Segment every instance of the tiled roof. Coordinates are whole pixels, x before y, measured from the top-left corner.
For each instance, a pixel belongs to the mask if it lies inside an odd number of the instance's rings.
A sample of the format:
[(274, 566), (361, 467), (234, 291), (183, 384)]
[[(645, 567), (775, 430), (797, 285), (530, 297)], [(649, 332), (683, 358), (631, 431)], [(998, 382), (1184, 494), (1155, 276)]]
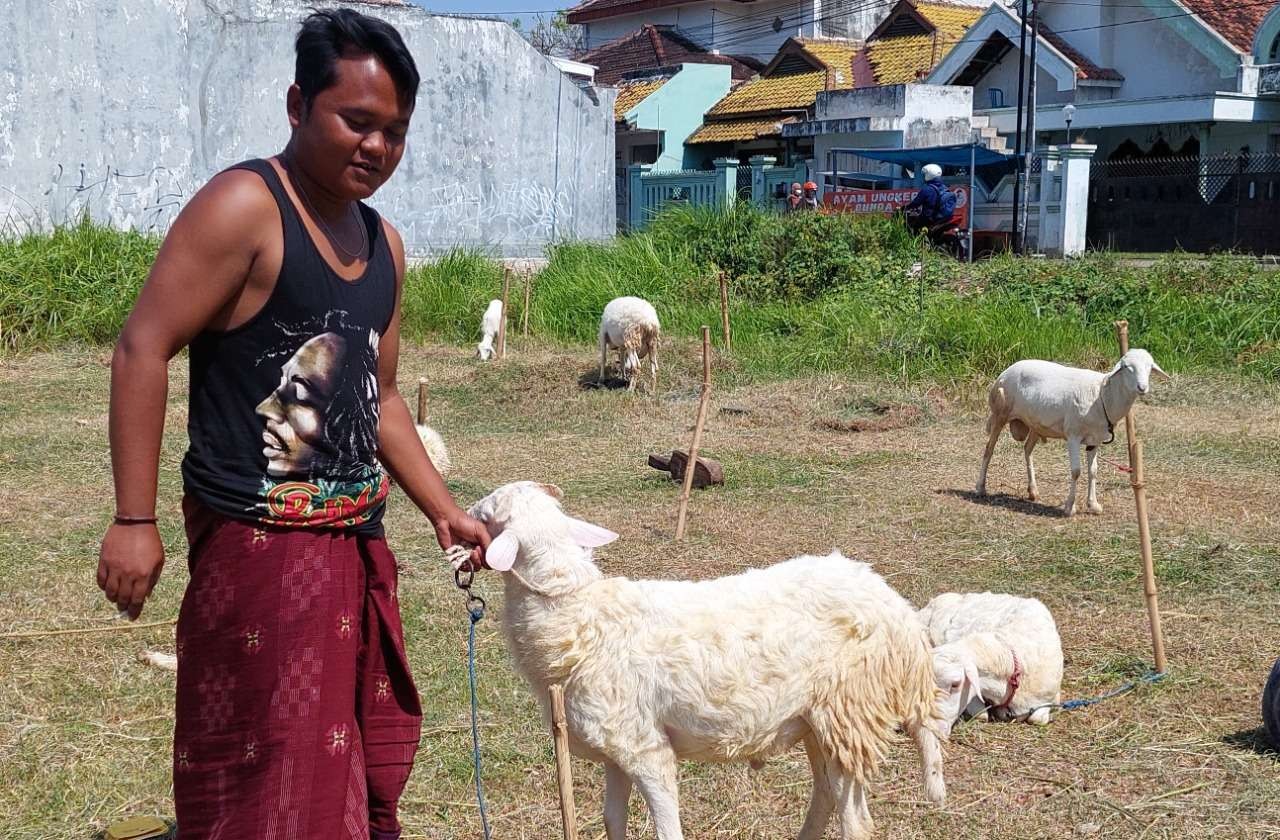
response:
[(904, 3), (897, 7), (908, 14), (912, 8), (925, 22), (932, 31), (927, 33), (907, 34), (877, 38), (867, 45), (858, 63), (864, 67), (869, 65), (872, 78), (868, 80), (859, 77), (859, 85), (886, 85), (912, 83), (918, 81), (943, 59), (986, 10), (980, 8), (944, 4)]
[(1123, 75), (1111, 68), (1100, 68), (1069, 44), (1059, 35), (1040, 23), (1038, 27), (1041, 37), (1076, 65), (1078, 78), (1090, 80), (1123, 81)]
[(669, 80), (669, 76), (634, 80), (625, 80), (618, 85), (619, 91), (615, 104), (615, 120), (623, 120), (628, 112), (658, 90)]
[(617, 83), (625, 74), (640, 70), (651, 70), (685, 63), (726, 64), (730, 66), (732, 78), (739, 80), (751, 79), (762, 66), (754, 60), (709, 53), (671, 27), (647, 24), (641, 28), (591, 50), (577, 59), (598, 68), (595, 77), (596, 83), (607, 85)]
[(1247, 53), (1251, 51), (1254, 38), (1264, 18), (1275, 7), (1275, 3), (1264, 5), (1250, 2), (1230, 3), (1223, 0), (1181, 0), (1182, 4), (1195, 14), (1238, 49)]
[(778, 112), (784, 109), (796, 109), (807, 108), (814, 103), (817, 93), (825, 89), (826, 73), (822, 71), (759, 78), (745, 84), (730, 93), (707, 112), (708, 117), (726, 116), (736, 114), (758, 114), (762, 112)]
[(746, 142), (763, 137), (781, 135), (781, 125), (793, 120), (774, 117), (706, 122), (685, 141), (686, 144), (694, 144), (732, 142)]

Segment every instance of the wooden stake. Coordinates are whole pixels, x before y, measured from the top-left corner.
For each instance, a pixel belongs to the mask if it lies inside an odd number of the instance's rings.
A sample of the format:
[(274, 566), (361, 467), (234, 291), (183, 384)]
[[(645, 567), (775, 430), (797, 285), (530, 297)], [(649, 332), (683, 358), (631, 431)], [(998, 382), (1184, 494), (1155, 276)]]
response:
[(574, 803), (563, 686), (554, 683), (549, 690), (551, 701), (554, 747), (564, 836), (565, 840), (577, 840), (576, 816)]
[(529, 334), (529, 311), (532, 280), (532, 272), (526, 272), (525, 276), (524, 297), (522, 313), (522, 337), (527, 338)]
[(427, 421), (427, 380), (424, 378), (418, 378), (417, 425), (426, 425)]
[(719, 284), (721, 309), (722, 332), (725, 352), (731, 352), (731, 336), (728, 303), (728, 287), (727, 278), (725, 272), (721, 271), (719, 274)]
[[(1142, 443), (1137, 437), (1136, 423), (1131, 409), (1125, 418), (1127, 442), (1130, 465), (1130, 482), (1134, 493), (1143, 568), (1144, 592), (1151, 630), (1155, 668), (1158, 673), (1166, 673), (1166, 664), (1151, 543), (1145, 486)], [(1120, 320), (1114, 324), (1122, 355), (1129, 351), (1128, 321)]]
[(685, 531), (688, 504), (691, 496), (693, 478), (697, 462), (698, 454), (708, 409), (711, 386), (710, 328), (704, 325), (702, 329), (703, 380), (693, 439), (689, 452), (689, 458), (685, 473), (679, 505), (675, 537), (677, 541), (683, 540)]
[(508, 318), (508, 304), (510, 288), (511, 272), (510, 267), (505, 267), (503, 273), (502, 310), (502, 316), (500, 320), (498, 336), (498, 357), (505, 360), (506, 354), (506, 326)]

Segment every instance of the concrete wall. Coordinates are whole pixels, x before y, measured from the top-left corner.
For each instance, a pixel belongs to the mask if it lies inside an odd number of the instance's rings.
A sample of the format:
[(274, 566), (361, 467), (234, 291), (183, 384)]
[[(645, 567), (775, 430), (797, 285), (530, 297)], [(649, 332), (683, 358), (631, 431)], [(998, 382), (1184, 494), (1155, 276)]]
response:
[[(213, 174), (242, 159), (278, 153), (289, 137), (283, 97), (293, 77), (293, 39), (306, 7), (291, 0), (17, 0), (0, 20), (0, 83), (0, 231), (12, 233), (74, 220), (83, 213), (118, 226), (164, 231), (188, 198)], [(571, 238), (602, 239), (614, 233), (613, 90), (583, 91), (503, 23), (434, 17), (415, 7), (362, 6), (362, 10), (392, 22), (405, 36), (423, 77), (405, 156), (394, 178), (370, 201), (399, 228), (411, 253), (421, 256), (459, 246), (483, 248), (505, 256), (537, 255), (549, 241)]]

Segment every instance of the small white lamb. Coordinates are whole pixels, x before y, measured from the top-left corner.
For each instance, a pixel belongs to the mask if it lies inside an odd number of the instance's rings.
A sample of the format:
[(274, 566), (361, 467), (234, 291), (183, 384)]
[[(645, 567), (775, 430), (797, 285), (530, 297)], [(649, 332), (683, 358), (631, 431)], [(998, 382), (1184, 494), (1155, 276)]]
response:
[(1041, 725), (1050, 722), (1050, 706), (1060, 703), (1064, 660), (1060, 639), (1052, 614), (1038, 599), (986, 592), (969, 594), (947, 593), (935, 597), (918, 614), (934, 645), (934, 663), (936, 682), (949, 693), (940, 706), (948, 731), (964, 711), (983, 718), (988, 714), (999, 720), (1024, 720)]
[(1039, 360), (1025, 360), (1014, 363), (997, 378), (988, 392), (990, 414), (987, 423), (988, 440), (981, 462), (976, 489), (977, 495), (986, 495), (988, 466), (1001, 433), (1007, 423), (1013, 439), (1023, 443), (1030, 500), (1039, 499), (1031, 453), (1039, 442), (1046, 439), (1066, 439), (1073, 479), (1063, 509), (1066, 516), (1074, 515), (1077, 483), (1081, 472), (1081, 446), (1086, 448), (1088, 460), (1087, 507), (1092, 514), (1103, 511), (1096, 497), (1097, 448), (1113, 441), (1115, 427), (1128, 413), (1139, 395), (1148, 393), (1151, 373), (1169, 379), (1146, 350), (1135, 348), (1128, 351), (1108, 374)]
[(481, 323), (482, 339), (477, 346), (477, 357), (484, 362), (494, 357), (494, 341), (499, 331), (502, 320), (504, 316), (502, 302), (499, 298), (491, 301), (483, 314)]
[(872, 829), (865, 788), (899, 724), (912, 736), (921, 755), (929, 799), (940, 804), (945, 798), (936, 712), (938, 695), (927, 636), (913, 609), (868, 566), (839, 555), (807, 556), (729, 577), (699, 582), (606, 578), (591, 560), (591, 548), (612, 542), (618, 535), (564, 514), (557, 487), (521, 481), (497, 489), (469, 510), (493, 535), (485, 562), (505, 574), (504, 628), (515, 663), (548, 714), (548, 686), (563, 684), (571, 752), (606, 765), (604, 820), (608, 840), (624, 840), (632, 784), (647, 802), (659, 840), (681, 840), (677, 777), (679, 760), (748, 762), (756, 766), (804, 741), (814, 775), (814, 787), (801, 839), (821, 838), (834, 811), (838, 816), (843, 840), (868, 837)]
[(649, 302), (637, 297), (619, 297), (609, 302), (603, 311), (599, 332), (600, 366), (599, 381), (604, 382), (608, 352), (612, 348), (618, 348), (621, 373), (631, 391), (635, 386), (634, 377), (642, 358), (648, 356), (652, 390), (654, 394), (657, 390), (658, 352), (661, 331), (657, 313)]
[(433, 465), (438, 473), (444, 478), (452, 469), (451, 459), (447, 448), (440, 434), (434, 429), (425, 425), (415, 423), (415, 428)]

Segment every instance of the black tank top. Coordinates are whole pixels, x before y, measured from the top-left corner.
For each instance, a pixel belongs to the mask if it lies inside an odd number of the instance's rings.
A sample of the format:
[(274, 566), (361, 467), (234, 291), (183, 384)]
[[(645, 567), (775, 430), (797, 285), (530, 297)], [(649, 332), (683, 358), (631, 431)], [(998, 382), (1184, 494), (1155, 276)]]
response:
[(358, 204), (370, 243), (368, 267), (359, 279), (345, 282), (322, 258), (271, 163), (254, 159), (231, 168), (253, 171), (263, 178), (276, 200), (283, 226), (283, 258), (275, 287), (261, 310), (243, 325), (227, 331), (204, 331), (190, 343), (189, 447), (181, 467), (186, 491), (224, 516), (272, 525), (309, 528), (349, 528), (377, 534), (390, 484), (376, 456), (379, 416), (378, 343), (394, 312), (396, 268), (376, 211)]

